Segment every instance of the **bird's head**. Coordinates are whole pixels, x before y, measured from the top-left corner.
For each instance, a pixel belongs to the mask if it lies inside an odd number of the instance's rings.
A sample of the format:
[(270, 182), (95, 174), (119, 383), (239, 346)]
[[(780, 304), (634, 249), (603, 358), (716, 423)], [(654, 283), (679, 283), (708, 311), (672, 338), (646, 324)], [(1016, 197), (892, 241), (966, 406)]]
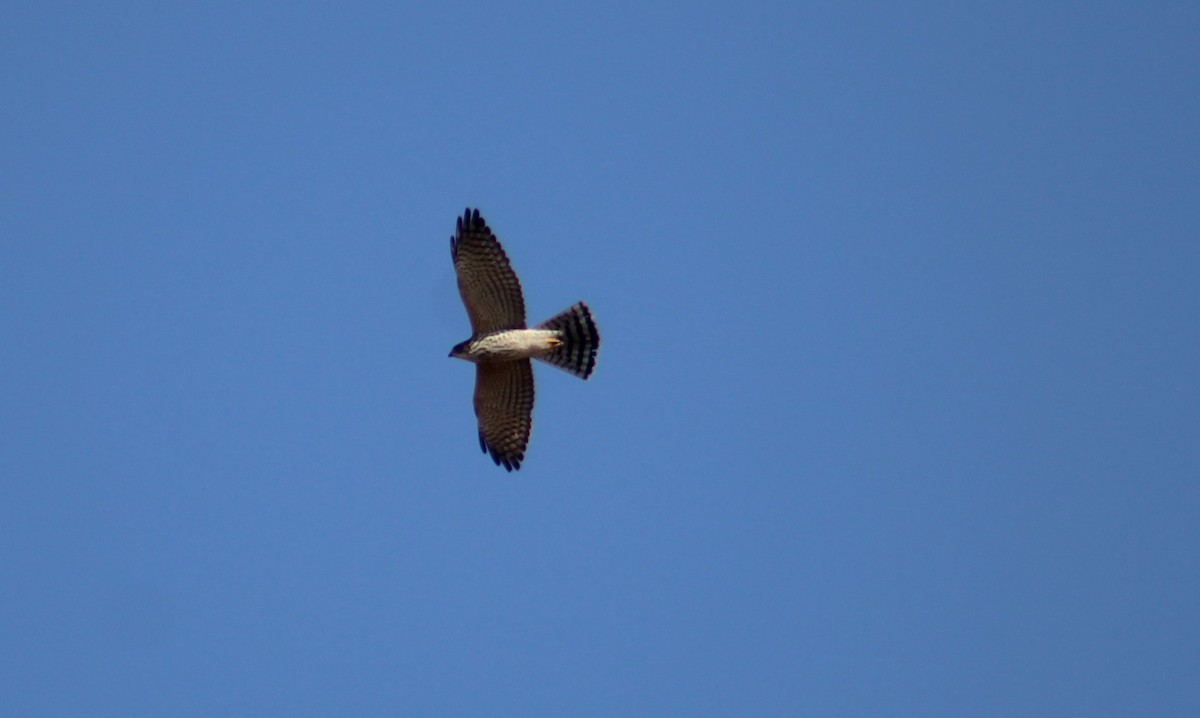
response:
[(467, 354), (467, 348), (471, 340), (466, 340), (455, 345), (451, 350), (449, 354), (449, 358), (457, 358), (469, 360), (469, 356)]

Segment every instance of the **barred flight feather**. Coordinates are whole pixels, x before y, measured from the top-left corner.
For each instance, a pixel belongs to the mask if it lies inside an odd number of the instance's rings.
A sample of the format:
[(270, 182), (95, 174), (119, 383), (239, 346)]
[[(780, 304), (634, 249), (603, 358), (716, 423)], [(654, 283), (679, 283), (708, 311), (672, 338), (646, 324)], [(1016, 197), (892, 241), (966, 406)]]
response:
[(563, 344), (551, 353), (537, 357), (544, 361), (571, 373), (582, 379), (587, 379), (594, 369), (600, 341), (599, 333), (588, 307), (584, 302), (578, 302), (567, 310), (541, 324), (536, 328), (560, 331)]

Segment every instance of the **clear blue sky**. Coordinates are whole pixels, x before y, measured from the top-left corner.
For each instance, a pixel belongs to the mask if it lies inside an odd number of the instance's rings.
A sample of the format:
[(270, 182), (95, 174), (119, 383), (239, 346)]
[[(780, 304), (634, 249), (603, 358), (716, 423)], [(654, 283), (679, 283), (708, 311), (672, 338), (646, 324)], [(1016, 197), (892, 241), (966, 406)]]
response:
[[(9, 3), (0, 14), (0, 708), (3, 716), (1067, 716), (1200, 716), (1200, 10), (1195, 3), (652, 3), (105, 4)], [(507, 475), (479, 452), (471, 404), (473, 369), (446, 354), (470, 330), (455, 288), (448, 246), (456, 214), (480, 206), (521, 274), (533, 321), (585, 298), (605, 338), (592, 381), (540, 366), (533, 441), (521, 472)]]

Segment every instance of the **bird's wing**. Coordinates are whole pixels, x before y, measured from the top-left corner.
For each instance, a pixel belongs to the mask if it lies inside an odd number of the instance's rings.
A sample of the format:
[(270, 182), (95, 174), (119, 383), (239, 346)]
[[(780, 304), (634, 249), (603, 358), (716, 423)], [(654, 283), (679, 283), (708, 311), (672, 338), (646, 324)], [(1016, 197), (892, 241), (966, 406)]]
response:
[(467, 311), (474, 334), (478, 335), (496, 330), (525, 327), (525, 307), (521, 285), (501, 245), (477, 210), (468, 210), (458, 219), (456, 234), (451, 239), (452, 256), (455, 266), (460, 293)]
[(509, 470), (519, 469), (530, 437), (534, 396), (534, 383), (531, 360), (525, 359), (509, 362), (476, 364), (477, 369), (474, 405), (478, 421), (480, 444), (484, 452), (490, 454), (495, 463)]

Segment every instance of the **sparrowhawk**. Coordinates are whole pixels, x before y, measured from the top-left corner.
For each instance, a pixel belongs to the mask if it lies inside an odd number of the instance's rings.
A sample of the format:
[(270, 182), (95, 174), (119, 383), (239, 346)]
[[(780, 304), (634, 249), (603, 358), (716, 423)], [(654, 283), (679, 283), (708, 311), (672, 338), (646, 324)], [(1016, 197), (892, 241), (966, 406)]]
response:
[(468, 209), (457, 220), (457, 229), (450, 241), (458, 285), (472, 328), (471, 338), (456, 345), (449, 354), (476, 364), (474, 403), (481, 449), (509, 471), (520, 468), (531, 432), (534, 385), (531, 357), (539, 359), (587, 380), (594, 369), (600, 337), (588, 307), (582, 301), (533, 328), (527, 328), (522, 288), (503, 248), (477, 210)]

